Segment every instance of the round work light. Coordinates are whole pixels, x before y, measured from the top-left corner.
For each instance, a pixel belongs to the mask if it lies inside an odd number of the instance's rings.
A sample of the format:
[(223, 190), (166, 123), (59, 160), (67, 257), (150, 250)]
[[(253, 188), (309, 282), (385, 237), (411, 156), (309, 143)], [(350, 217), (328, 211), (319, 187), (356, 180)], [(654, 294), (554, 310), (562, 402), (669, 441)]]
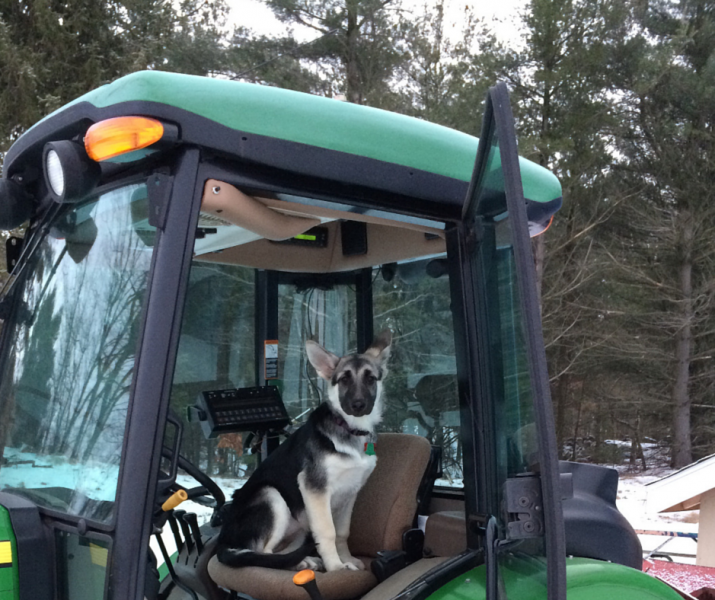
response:
[(83, 146), (68, 140), (63, 141), (49, 142), (44, 146), (43, 161), (45, 180), (49, 191), (55, 201), (59, 203), (68, 202), (76, 202), (86, 197), (98, 182), (101, 175), (101, 167), (89, 158)]

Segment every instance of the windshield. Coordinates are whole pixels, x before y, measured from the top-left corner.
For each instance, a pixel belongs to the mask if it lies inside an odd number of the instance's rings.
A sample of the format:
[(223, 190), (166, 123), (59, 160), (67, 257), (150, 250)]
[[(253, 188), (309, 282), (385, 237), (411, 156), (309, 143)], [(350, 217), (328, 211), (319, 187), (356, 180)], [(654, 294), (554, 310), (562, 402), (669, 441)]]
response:
[(147, 222), (148, 209), (145, 183), (139, 183), (104, 193), (94, 200), (61, 212), (31, 258), (15, 291), (13, 316), (5, 324), (0, 387), (0, 489), (24, 495), (44, 507), (99, 521), (110, 521), (112, 517), (138, 334), (155, 234)]

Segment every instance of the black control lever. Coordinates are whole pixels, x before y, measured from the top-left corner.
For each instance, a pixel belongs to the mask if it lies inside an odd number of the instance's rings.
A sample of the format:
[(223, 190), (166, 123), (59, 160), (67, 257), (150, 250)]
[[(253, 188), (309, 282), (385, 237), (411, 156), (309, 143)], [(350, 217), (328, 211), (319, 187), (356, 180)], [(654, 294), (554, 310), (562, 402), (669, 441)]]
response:
[(203, 545), (201, 537), (201, 533), (199, 527), (196, 514), (192, 513), (186, 513), (182, 516), (182, 520), (189, 525), (192, 533), (194, 542), (199, 555), (203, 550)]
[(181, 510), (175, 510), (174, 515), (176, 518), (181, 529), (185, 542), (187, 549), (187, 561), (188, 559), (188, 555), (193, 551), (194, 545), (192, 536), (189, 525), (185, 522), (183, 518), (187, 511)]
[(168, 513), (168, 519), (167, 521), (170, 527), (175, 540), (176, 545), (178, 554), (180, 553), (183, 547), (184, 543), (183, 539), (180, 534), (176, 519), (173, 512)]
[(166, 548), (160, 533), (156, 533), (155, 537), (158, 544), (170, 577), (173, 582), (182, 590), (194, 600), (198, 600), (198, 596), (193, 590), (182, 583), (177, 576), (172, 564), (171, 559)]

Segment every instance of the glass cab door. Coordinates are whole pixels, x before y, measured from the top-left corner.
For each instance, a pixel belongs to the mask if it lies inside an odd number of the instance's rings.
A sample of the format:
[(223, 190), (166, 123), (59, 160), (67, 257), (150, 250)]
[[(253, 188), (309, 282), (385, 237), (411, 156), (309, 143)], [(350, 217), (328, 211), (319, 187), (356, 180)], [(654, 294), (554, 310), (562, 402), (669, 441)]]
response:
[(460, 394), (467, 397), (461, 426), (472, 433), (468, 440), (475, 448), (476, 463), (466, 465), (476, 482), (476, 491), (467, 490), (466, 499), (472, 547), (483, 546), (487, 565), (487, 598), (518, 598), (525, 563), (531, 575), (528, 580), (547, 589), (549, 600), (565, 598), (565, 555), (557, 456), (533, 262), (512, 117), (505, 85), (493, 87), (488, 97), (476, 164), (457, 237), (452, 240), (453, 255), (458, 254), (463, 285), (461, 309), (468, 333), (466, 347), (457, 353), (460, 363)]
[[(21, 598), (55, 598), (59, 600), (97, 600), (153, 597), (146, 583), (158, 584), (158, 573), (148, 551), (161, 451), (160, 433), (166, 423), (169, 393), (167, 365), (175, 356), (174, 332), (180, 319), (182, 292), (191, 255), (185, 240), (196, 226), (193, 207), (199, 196), (194, 190), (199, 151), (188, 150), (178, 159), (170, 208), (162, 218), (155, 217), (160, 177), (139, 175), (102, 188), (81, 203), (54, 205), (26, 242), (29, 250), (14, 275), (14, 286), (5, 298), (7, 315), (4, 320), (0, 348), (0, 502), (12, 513), (16, 505), (34, 512), (36, 519), (13, 524), (18, 544), (19, 593)], [(20, 540), (37, 539), (34, 547)]]
[[(0, 412), (3, 423), (0, 433), (0, 492), (28, 501), (38, 508), (48, 526), (46, 536), (52, 540), (56, 578), (54, 585), (57, 599), (100, 600), (109, 588), (109, 559), (113, 554), (118, 490), (134, 363), (136, 357), (142, 310), (146, 297), (156, 232), (148, 223), (147, 185), (143, 178), (101, 193), (81, 204), (61, 207), (30, 258), (24, 264), (15, 289), (11, 317), (5, 321), (0, 380)], [(28, 556), (19, 555), (21, 571)], [(17, 536), (27, 536), (27, 531), (15, 531)]]

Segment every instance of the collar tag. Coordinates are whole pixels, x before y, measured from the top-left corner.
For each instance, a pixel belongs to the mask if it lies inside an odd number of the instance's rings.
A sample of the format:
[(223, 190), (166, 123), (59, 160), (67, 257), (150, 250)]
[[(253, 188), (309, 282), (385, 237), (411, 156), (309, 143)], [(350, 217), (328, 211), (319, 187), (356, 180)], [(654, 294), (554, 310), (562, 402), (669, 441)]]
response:
[(376, 444), (371, 442), (366, 442), (364, 445), (364, 451), (366, 455), (370, 456), (374, 456), (376, 453)]

